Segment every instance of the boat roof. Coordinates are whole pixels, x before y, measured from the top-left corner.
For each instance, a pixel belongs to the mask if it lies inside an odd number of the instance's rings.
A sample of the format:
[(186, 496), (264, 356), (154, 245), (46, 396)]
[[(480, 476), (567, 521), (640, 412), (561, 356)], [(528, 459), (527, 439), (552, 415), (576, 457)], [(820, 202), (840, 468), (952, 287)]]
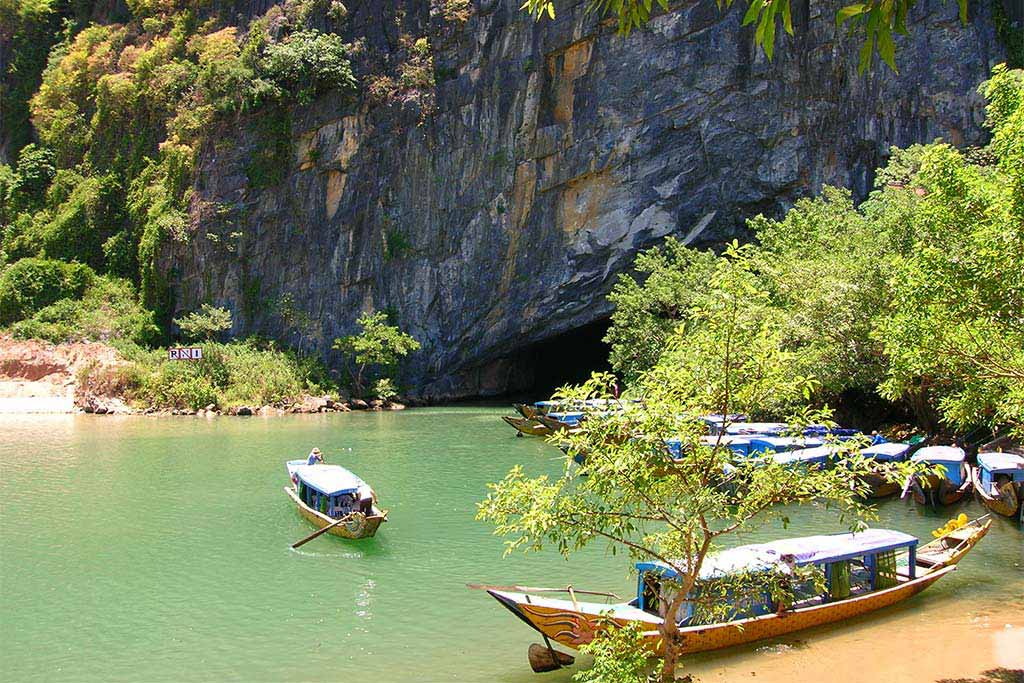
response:
[(860, 451), (862, 455), (875, 458), (879, 460), (886, 460), (896, 458), (905, 454), (910, 447), (910, 444), (895, 442), (885, 442), (865, 448)]
[(725, 430), (726, 434), (743, 435), (777, 434), (786, 429), (787, 423), (771, 422), (736, 422), (727, 425)]
[(919, 449), (912, 457), (912, 461), (917, 462), (944, 462), (959, 463), (964, 461), (966, 457), (965, 451), (959, 447), (951, 446), (931, 446)]
[[(767, 543), (746, 545), (722, 551), (705, 559), (700, 572), (700, 579), (705, 580), (745, 571), (770, 571), (780, 564), (784, 555), (792, 555), (797, 565), (827, 563), (917, 545), (919, 539), (903, 532), (884, 529), (870, 529), (859, 532), (828, 535), (820, 535), (783, 539)], [(670, 577), (677, 577), (677, 572), (667, 564), (657, 561), (637, 563), (636, 567), (639, 572), (652, 571)]]
[(788, 447), (796, 445), (804, 446), (810, 448), (821, 446), (825, 443), (821, 439), (814, 437), (797, 437), (762, 436), (751, 439), (752, 443), (762, 444), (773, 448), (778, 447)]
[(838, 449), (834, 446), (818, 446), (820, 447), (805, 448), (779, 453), (774, 453), (771, 457), (774, 461), (780, 464), (790, 464), (804, 462), (818, 462), (823, 463)]
[(337, 465), (320, 464), (308, 465), (304, 461), (300, 464), (295, 464), (296, 461), (289, 461), (288, 466), (289, 472), (294, 474), (306, 485), (324, 495), (330, 496), (346, 493), (355, 493), (362, 487), (368, 486), (363, 480), (345, 468)]
[(986, 470), (993, 473), (1013, 473), (1024, 468), (1024, 456), (1015, 453), (993, 452), (984, 452), (978, 454), (978, 462), (981, 467)]

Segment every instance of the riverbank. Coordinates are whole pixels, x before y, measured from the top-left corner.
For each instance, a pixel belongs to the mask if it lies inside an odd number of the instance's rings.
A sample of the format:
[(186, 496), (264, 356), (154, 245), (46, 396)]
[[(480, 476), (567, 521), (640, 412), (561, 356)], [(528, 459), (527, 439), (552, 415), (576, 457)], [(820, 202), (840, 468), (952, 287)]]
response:
[(150, 350), (129, 346), (118, 348), (98, 342), (54, 343), (34, 339), (22, 340), (0, 334), (0, 414), (60, 414), (77, 413), (123, 415), (272, 416), (288, 414), (347, 412), (358, 410), (403, 410), (406, 404), (396, 400), (350, 398), (341, 394), (327, 376), (327, 370), (318, 361), (269, 347), (245, 343), (203, 345), (203, 359), (192, 361), (170, 360), (164, 349)]

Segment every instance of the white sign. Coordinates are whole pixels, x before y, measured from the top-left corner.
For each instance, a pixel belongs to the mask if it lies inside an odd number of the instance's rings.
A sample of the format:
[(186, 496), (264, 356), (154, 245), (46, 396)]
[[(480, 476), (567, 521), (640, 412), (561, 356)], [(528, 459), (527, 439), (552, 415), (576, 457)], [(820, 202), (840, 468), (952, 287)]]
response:
[(198, 347), (188, 347), (184, 348), (168, 348), (168, 356), (170, 360), (198, 360), (202, 359), (202, 349)]

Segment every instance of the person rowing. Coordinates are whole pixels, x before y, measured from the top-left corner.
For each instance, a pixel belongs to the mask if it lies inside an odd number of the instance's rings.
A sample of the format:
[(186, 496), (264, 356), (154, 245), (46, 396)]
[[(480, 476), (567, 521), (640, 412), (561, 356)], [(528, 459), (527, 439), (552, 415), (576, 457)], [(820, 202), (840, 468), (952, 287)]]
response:
[(323, 464), (324, 460), (323, 456), (318, 447), (314, 447), (310, 453), (307, 459), (307, 465), (313, 465), (318, 463)]

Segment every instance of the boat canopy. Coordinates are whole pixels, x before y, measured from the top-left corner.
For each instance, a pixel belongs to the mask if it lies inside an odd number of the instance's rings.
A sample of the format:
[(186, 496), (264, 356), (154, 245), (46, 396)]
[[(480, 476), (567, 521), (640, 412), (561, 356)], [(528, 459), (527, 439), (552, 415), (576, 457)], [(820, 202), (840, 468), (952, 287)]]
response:
[(302, 465), (289, 468), (303, 484), (325, 496), (334, 496), (342, 494), (355, 494), (361, 488), (368, 488), (364, 481), (348, 470), (337, 465), (314, 464), (316, 465)]
[(889, 461), (902, 460), (906, 453), (910, 449), (910, 445), (905, 443), (891, 442), (885, 442), (861, 450), (860, 452), (863, 456), (873, 458), (880, 461)]
[(912, 457), (912, 462), (945, 463), (960, 464), (966, 459), (966, 454), (964, 450), (958, 447), (950, 446), (932, 446), (923, 448), (917, 451)]
[(978, 453), (978, 463), (982, 470), (994, 475), (997, 474), (1007, 474), (1012, 475), (1013, 481), (1024, 482), (1024, 456), (1013, 453), (994, 452)]
[[(906, 548), (916, 548), (919, 539), (906, 533), (884, 529), (869, 529), (862, 532), (812, 536), (778, 540), (769, 543), (746, 545), (723, 551), (707, 558), (702, 565), (699, 579), (706, 580), (746, 571), (770, 571), (779, 566), (784, 555), (792, 555), (796, 565), (824, 564)], [(640, 573), (653, 572), (667, 578), (678, 578), (678, 573), (667, 564), (658, 561), (637, 563), (636, 568)]]
[(824, 445), (824, 440), (814, 437), (789, 437), (769, 436), (767, 437), (758, 437), (751, 440), (751, 445), (750, 450), (751, 454), (758, 452), (771, 451), (778, 453), (799, 449), (808, 448), (812, 448)]
[(802, 448), (785, 452), (776, 452), (770, 457), (776, 462), (783, 465), (806, 464), (825, 465), (832, 456), (838, 449), (834, 446), (828, 445), (809, 448)]
[(737, 422), (728, 425), (725, 430), (725, 433), (731, 435), (775, 435), (779, 434), (787, 428), (787, 423), (769, 422)]

